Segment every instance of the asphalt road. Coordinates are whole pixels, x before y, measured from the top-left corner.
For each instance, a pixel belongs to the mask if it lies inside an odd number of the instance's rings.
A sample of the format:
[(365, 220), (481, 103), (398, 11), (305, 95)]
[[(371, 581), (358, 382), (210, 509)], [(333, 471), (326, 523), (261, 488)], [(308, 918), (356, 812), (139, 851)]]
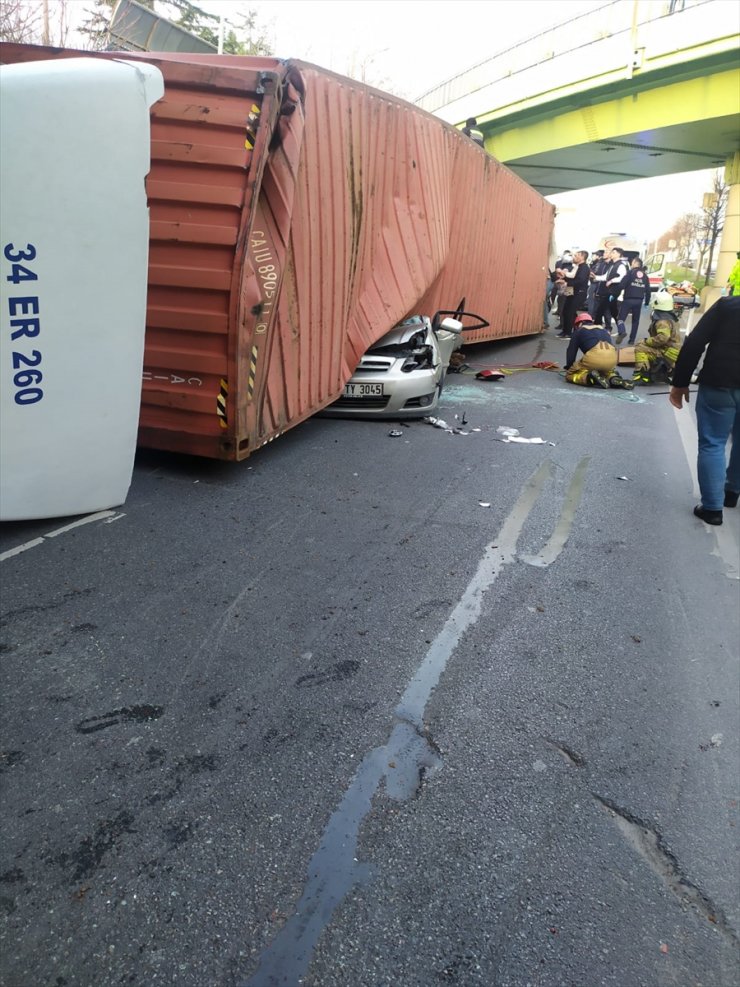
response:
[[(440, 416), (464, 435), (428, 425), (312, 419), (238, 466), (141, 451), (127, 503), (117, 512), (46, 537), (76, 519), (4, 525), (0, 553), (33, 544), (2, 559), (2, 802), (0, 983), (8, 987), (106, 987), (110, 985), (378, 987), (736, 987), (740, 983), (738, 829), (739, 512), (727, 510), (723, 528), (709, 528), (693, 517), (692, 412), (674, 413), (662, 388), (607, 392), (573, 387), (552, 371), (522, 370), (497, 383), (450, 377)], [(563, 360), (564, 344), (548, 335), (468, 351), (475, 365)], [(544, 444), (505, 443), (502, 425)]]

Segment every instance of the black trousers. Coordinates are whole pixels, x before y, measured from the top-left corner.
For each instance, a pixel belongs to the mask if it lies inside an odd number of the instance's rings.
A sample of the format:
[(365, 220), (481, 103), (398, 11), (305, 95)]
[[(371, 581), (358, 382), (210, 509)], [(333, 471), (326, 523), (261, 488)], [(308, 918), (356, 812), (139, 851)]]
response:
[(586, 291), (580, 291), (564, 298), (564, 305), (562, 319), (562, 329), (564, 333), (571, 335), (576, 314), (580, 311), (586, 311)]
[(612, 320), (617, 321), (618, 317), (618, 309), (619, 303), (615, 297), (612, 301), (608, 301), (610, 296), (605, 294), (596, 298), (596, 306), (594, 312), (594, 322), (599, 323), (603, 321), (603, 326), (611, 332), (611, 324)]

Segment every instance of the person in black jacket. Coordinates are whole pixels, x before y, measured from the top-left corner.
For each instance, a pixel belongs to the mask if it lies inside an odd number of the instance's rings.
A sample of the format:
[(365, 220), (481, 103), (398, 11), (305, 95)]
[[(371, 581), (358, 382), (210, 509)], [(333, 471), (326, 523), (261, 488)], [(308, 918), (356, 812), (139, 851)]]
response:
[[(675, 365), (669, 397), (671, 404), (680, 411), (684, 401), (689, 403), (689, 383), (702, 354), (706, 353), (700, 374), (696, 406), (698, 438), (697, 471), (702, 503), (694, 508), (694, 514), (707, 524), (721, 525), (723, 521), (723, 507), (736, 508), (740, 491), (740, 296), (721, 298), (705, 313), (683, 343)], [(728, 464), (726, 460), (726, 443), (731, 434), (732, 447)]]
[(467, 118), (466, 125), (461, 131), (475, 143), (481, 147), (485, 148), (484, 135), (478, 128), (476, 117)]
[(589, 267), (587, 261), (588, 255), (586, 251), (576, 251), (574, 257), (574, 263), (568, 270), (558, 269), (555, 273), (565, 280), (565, 288), (561, 323), (562, 331), (558, 334), (560, 338), (568, 338), (572, 336), (574, 320), (578, 311), (586, 311), (586, 295), (589, 283)]
[(591, 315), (595, 310), (595, 296), (597, 285), (594, 277), (604, 274), (608, 268), (609, 264), (604, 258), (604, 249), (597, 249), (592, 255), (590, 265), (590, 281), (587, 293), (587, 310)]
[(643, 267), (643, 263), (641, 257), (635, 257), (631, 262), (630, 269), (622, 284), (623, 298), (619, 310), (617, 322), (618, 333), (615, 344), (619, 345), (626, 338), (626, 319), (631, 315), (632, 319), (629, 345), (634, 345), (637, 337), (642, 306), (649, 307), (651, 300), (651, 293), (649, 279)]
[(602, 323), (607, 330), (611, 332), (611, 320), (616, 321), (618, 316), (618, 297), (622, 289), (622, 284), (628, 273), (629, 268), (621, 248), (614, 247), (609, 254), (609, 267), (603, 275), (595, 275), (593, 279), (596, 283), (596, 306), (593, 314), (595, 323)]
[(563, 332), (563, 312), (565, 297), (566, 282), (563, 276), (564, 272), (571, 270), (574, 266), (573, 255), (567, 249), (556, 262), (554, 270), (550, 274), (553, 286), (550, 297), (551, 305), (551, 312), (554, 311), (558, 318), (558, 324), (555, 331), (559, 334)]

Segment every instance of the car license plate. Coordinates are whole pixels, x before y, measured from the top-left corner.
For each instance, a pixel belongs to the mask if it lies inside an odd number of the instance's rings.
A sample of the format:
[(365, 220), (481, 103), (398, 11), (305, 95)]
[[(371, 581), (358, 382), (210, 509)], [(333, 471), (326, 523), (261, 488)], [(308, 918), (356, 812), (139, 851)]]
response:
[(347, 383), (344, 389), (344, 398), (360, 398), (380, 396), (384, 394), (383, 384), (379, 383)]

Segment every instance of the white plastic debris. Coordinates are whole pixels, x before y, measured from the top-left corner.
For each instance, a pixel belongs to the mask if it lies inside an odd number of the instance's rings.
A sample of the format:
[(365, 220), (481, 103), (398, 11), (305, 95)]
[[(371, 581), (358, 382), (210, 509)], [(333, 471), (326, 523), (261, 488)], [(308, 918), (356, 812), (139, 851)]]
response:
[(627, 481), (630, 479), (626, 476), (618, 476), (617, 479), (623, 481)]
[(483, 508), (489, 508), (491, 507), (491, 503), (489, 502), (479, 502), (479, 506)]
[(518, 429), (510, 427), (504, 426), (500, 426), (497, 428), (497, 432), (503, 435), (508, 436), (517, 436), (520, 434)]
[(390, 430), (388, 434), (389, 437), (401, 437), (403, 434), (403, 432), (399, 430)]
[(529, 438), (518, 435), (507, 435), (502, 441), (506, 443), (533, 444), (546, 444), (544, 439), (540, 437), (533, 437)]
[(453, 429), (442, 419), (430, 416), (423, 419), (423, 421), (435, 427), (444, 430), (451, 433), (453, 432)]
[(717, 733), (711, 737), (710, 744), (713, 747), (717, 747), (721, 746), (723, 738), (723, 733)]

